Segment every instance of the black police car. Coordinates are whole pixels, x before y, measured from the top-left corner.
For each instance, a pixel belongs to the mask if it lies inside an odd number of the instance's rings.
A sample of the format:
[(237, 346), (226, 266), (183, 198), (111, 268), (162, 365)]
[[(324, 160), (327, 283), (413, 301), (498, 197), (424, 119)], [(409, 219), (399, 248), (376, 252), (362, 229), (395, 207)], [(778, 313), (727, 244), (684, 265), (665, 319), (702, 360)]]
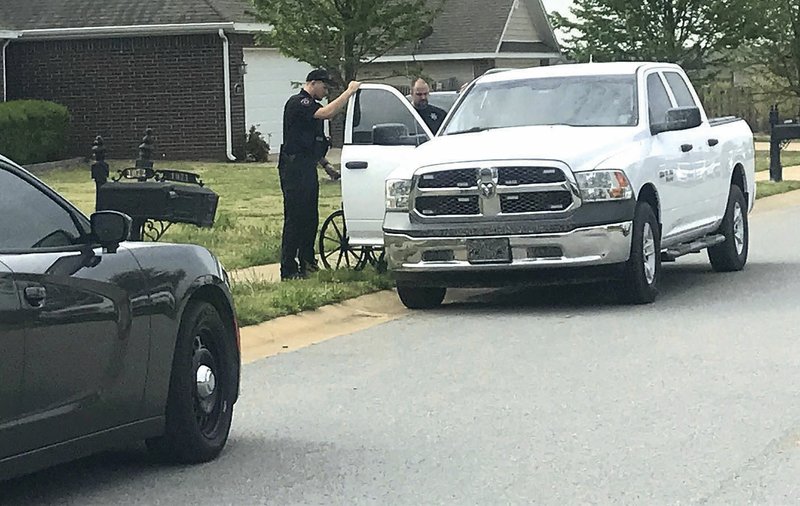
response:
[(0, 155), (0, 480), (79, 457), (128, 441), (146, 440), (150, 449), (167, 460), (192, 464), (215, 458), (226, 444), (239, 389), (240, 359), (237, 324), (227, 274), (212, 253), (199, 246), (124, 242), (130, 232), (130, 217), (110, 210), (93, 214), (90, 219), (32, 175)]

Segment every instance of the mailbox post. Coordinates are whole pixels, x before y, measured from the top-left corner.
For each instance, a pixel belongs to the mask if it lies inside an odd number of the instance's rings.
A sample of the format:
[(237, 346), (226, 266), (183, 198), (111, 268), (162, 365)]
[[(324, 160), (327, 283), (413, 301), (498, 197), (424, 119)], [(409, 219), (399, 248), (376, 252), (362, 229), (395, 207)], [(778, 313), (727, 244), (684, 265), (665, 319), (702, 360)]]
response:
[(773, 105), (770, 111), (770, 123), (771, 127), (770, 146), (770, 180), (776, 182), (782, 181), (782, 166), (780, 156), (780, 152), (783, 146), (791, 140), (796, 139), (800, 139), (800, 122), (794, 120), (780, 121), (779, 112), (777, 105)]
[(109, 171), (108, 165), (105, 161), (106, 153), (107, 152), (102, 137), (98, 135), (92, 143), (92, 153), (95, 160), (91, 167), (91, 178), (95, 181), (96, 189), (96, 211), (97, 209), (97, 205), (100, 187), (108, 181)]

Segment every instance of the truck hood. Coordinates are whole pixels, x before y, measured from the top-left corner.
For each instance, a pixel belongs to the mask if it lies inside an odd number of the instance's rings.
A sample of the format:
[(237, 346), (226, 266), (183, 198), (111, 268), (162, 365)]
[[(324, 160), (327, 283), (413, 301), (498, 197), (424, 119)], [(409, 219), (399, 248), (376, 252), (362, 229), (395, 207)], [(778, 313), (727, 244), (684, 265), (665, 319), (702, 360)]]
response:
[(527, 159), (560, 161), (567, 164), (574, 172), (594, 169), (601, 162), (624, 149), (629, 149), (632, 143), (643, 137), (637, 127), (575, 127), (556, 125), (507, 128), (436, 137), (416, 149), (408, 164), (394, 173), (393, 177), (409, 177), (419, 168), (443, 164), (492, 160), (512, 160)]

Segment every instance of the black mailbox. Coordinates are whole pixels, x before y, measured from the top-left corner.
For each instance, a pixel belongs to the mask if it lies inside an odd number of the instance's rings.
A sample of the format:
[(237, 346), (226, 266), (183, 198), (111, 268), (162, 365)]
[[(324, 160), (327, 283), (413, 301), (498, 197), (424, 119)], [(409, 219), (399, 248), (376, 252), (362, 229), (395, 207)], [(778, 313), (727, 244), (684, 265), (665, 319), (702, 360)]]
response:
[(133, 220), (132, 240), (142, 240), (144, 223), (149, 220), (162, 222), (191, 224), (202, 227), (209, 227), (213, 226), (219, 198), (216, 193), (205, 187), (197, 175), (192, 173), (172, 170), (157, 170), (138, 168), (131, 168), (120, 171), (120, 176), (116, 181), (108, 182), (98, 188), (96, 210), (116, 210), (129, 215)]

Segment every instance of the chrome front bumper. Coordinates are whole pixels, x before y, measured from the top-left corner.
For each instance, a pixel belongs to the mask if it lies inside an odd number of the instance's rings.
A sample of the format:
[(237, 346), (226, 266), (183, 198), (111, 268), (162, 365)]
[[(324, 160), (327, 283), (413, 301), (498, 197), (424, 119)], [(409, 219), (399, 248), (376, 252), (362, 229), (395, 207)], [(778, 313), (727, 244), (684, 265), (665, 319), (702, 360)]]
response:
[[(390, 270), (401, 272), (427, 272), (488, 271), (558, 267), (577, 267), (613, 264), (627, 261), (630, 255), (632, 222), (627, 222), (580, 228), (567, 233), (479, 237), (433, 237), (415, 238), (404, 234), (384, 233), (384, 240), (386, 256)], [(467, 239), (496, 239), (500, 237), (508, 237), (511, 251), (511, 261), (500, 263), (472, 263), (468, 260)], [(449, 251), (453, 251), (451, 260), (429, 259)], [(559, 251), (562, 256), (539, 256), (537, 252)], [(436, 252), (425, 255), (428, 259), (422, 259), (425, 252)]]

